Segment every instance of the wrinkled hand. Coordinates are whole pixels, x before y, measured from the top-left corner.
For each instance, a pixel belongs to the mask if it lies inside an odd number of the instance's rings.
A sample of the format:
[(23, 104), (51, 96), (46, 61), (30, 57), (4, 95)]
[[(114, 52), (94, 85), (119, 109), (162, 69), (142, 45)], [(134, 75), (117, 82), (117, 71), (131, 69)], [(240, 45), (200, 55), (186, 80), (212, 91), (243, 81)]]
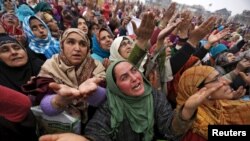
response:
[(180, 38), (184, 39), (188, 37), (188, 33), (190, 29), (192, 22), (191, 24), (192, 16), (190, 11), (184, 11), (181, 15), (182, 19), (183, 18), (182, 22), (178, 25), (177, 30), (178, 30), (177, 34)]
[(79, 87), (80, 95), (84, 97), (82, 98), (86, 98), (93, 92), (97, 89), (98, 85), (102, 80), (103, 82), (103, 78), (92, 77), (94, 78), (90, 78), (83, 82)]
[(164, 14), (162, 19), (160, 23), (160, 25), (162, 28), (166, 28), (165, 27), (168, 23), (171, 18), (174, 14), (176, 10), (176, 3), (171, 3), (171, 4)]
[(64, 133), (60, 134), (50, 134), (44, 135), (39, 138), (39, 141), (89, 141), (89, 140), (82, 136), (76, 134), (70, 133)]
[(136, 22), (131, 21), (132, 23), (133, 29), (136, 35), (137, 35), (137, 39), (140, 40), (147, 40), (145, 41), (149, 40), (154, 30), (155, 25), (154, 22), (154, 18), (155, 18), (152, 12), (147, 12), (149, 13), (144, 13), (141, 23), (139, 28), (138, 29), (135, 23)]
[(107, 69), (111, 62), (108, 58), (104, 58), (103, 63), (102, 61), (103, 66)]
[(211, 45), (216, 42), (223, 38), (224, 37), (228, 34), (229, 34), (229, 28), (227, 28), (219, 32), (216, 30), (215, 30), (209, 35), (208, 39), (208, 43)]
[(131, 21), (131, 17), (128, 16), (124, 18), (122, 22), (122, 27), (124, 27), (124, 29), (126, 25)]
[(207, 21), (203, 22), (199, 27), (191, 31), (190, 30), (189, 37), (189, 38), (187, 42), (191, 44), (194, 47), (196, 47), (201, 39), (202, 39), (208, 34), (209, 34), (212, 29), (213, 29), (214, 23), (216, 19), (215, 17), (210, 17)]
[(194, 94), (188, 98), (184, 105), (182, 112), (182, 118), (185, 120), (189, 120), (193, 115), (196, 110), (197, 110), (198, 106), (199, 106), (205, 102), (206, 101), (207, 101), (210, 95), (217, 90), (222, 87), (223, 84), (219, 84), (221, 85), (216, 85), (215, 87), (207, 88), (205, 87), (201, 89)]
[(178, 18), (177, 20), (176, 18), (176, 22), (172, 22), (170, 23), (162, 30), (161, 31), (158, 36), (157, 39), (157, 40), (161, 41), (159, 40), (164, 40), (164, 38), (174, 30), (177, 26), (178, 25), (184, 20), (182, 18)]

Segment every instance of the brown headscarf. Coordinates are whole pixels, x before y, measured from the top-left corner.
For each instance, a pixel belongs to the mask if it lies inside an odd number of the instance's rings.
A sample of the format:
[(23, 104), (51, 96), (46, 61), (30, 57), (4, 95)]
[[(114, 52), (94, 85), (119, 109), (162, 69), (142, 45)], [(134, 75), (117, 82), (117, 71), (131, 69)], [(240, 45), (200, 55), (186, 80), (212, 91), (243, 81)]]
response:
[[(192, 127), (193, 132), (198, 134), (207, 139), (208, 129), (208, 125), (217, 125), (221, 124), (225, 125), (232, 124), (250, 124), (250, 101), (236, 100), (215, 100), (213, 104), (212, 103), (208, 103), (201, 105), (198, 109), (197, 118), (194, 123)], [(200, 83), (206, 79), (215, 69), (213, 67), (207, 66), (197, 66), (189, 69), (184, 72), (181, 77), (179, 83), (179, 89), (177, 97), (177, 102), (178, 106), (182, 105), (189, 97), (198, 91), (198, 87)]]
[[(94, 76), (100, 76), (104, 77), (105, 75), (105, 69), (101, 63), (97, 61), (96, 61), (90, 57), (90, 54), (88, 54), (81, 64), (78, 66), (71, 65), (65, 55), (66, 52), (63, 52), (63, 49), (61, 49), (61, 51), (59, 55), (55, 55), (50, 59), (45, 62), (39, 74), (39, 76), (52, 77), (56, 82), (65, 84), (72, 87), (77, 88), (83, 82), (89, 78), (93, 77)], [(87, 36), (84, 32), (79, 29), (75, 28), (68, 28), (63, 34), (60, 40), (60, 44), (61, 48), (63, 48), (63, 43), (65, 41), (69, 34), (74, 33), (76, 33), (80, 35), (83, 39), (83, 40), (87, 42), (88, 50), (89, 51), (90, 44), (89, 40)]]

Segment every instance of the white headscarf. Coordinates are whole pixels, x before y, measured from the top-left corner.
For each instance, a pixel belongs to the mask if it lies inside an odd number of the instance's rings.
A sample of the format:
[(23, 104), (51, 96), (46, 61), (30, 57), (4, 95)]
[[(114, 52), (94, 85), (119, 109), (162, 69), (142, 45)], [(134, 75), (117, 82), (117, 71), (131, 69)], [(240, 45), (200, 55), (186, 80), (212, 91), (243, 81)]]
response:
[(111, 62), (112, 60), (112, 62), (118, 60), (124, 60), (126, 59), (122, 57), (119, 52), (119, 48), (121, 43), (124, 39), (127, 39), (131, 41), (132, 42), (134, 41), (128, 36), (119, 36), (121, 37), (117, 37), (113, 42), (111, 45), (110, 50), (110, 54), (109, 58)]

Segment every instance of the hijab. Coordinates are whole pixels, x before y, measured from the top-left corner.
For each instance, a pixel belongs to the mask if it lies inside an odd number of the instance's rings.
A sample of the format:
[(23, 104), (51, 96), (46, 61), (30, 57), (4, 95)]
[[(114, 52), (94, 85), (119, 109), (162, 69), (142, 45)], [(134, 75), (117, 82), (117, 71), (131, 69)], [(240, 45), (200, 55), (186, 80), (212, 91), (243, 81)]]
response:
[[(250, 110), (249, 112), (250, 105), (250, 101), (238, 100), (215, 100), (213, 104), (209, 103), (203, 104), (198, 107), (197, 118), (192, 126), (192, 130), (193, 132), (198, 134), (207, 139), (208, 131), (208, 125), (216, 125), (245, 124), (250, 124)], [(179, 88), (177, 98), (177, 102), (178, 106), (184, 104), (187, 99), (198, 91), (198, 86), (215, 70), (213, 67), (207, 66), (196, 66), (186, 70), (182, 75), (179, 82)]]
[[(119, 125), (121, 124), (124, 119), (128, 119), (128, 120), (133, 131), (137, 133), (143, 133), (144, 135), (143, 141), (151, 141), (153, 137), (154, 114), (152, 89), (151, 86), (147, 80), (143, 77), (144, 83), (144, 88), (145, 90), (143, 95), (136, 97), (128, 96), (121, 92), (117, 85), (115, 81), (114, 75), (114, 69), (116, 65), (123, 61), (115, 61), (109, 66), (106, 73), (107, 77), (106, 76), (107, 82), (107, 96), (108, 106), (111, 112), (111, 124), (112, 132), (113, 132), (117, 133)], [(119, 131), (122, 132), (124, 131)]]
[[(60, 52), (59, 41), (52, 37), (51, 33), (48, 27), (41, 19), (36, 16), (29, 16), (25, 18), (23, 23), (23, 27), (28, 39), (29, 43), (29, 48), (36, 53), (40, 54), (44, 54), (47, 59), (51, 58), (54, 54), (56, 54)], [(33, 33), (30, 27), (30, 19), (33, 17), (40, 21), (44, 26), (47, 30), (48, 31), (48, 35), (46, 39), (37, 38)]]
[(56, 82), (65, 84), (72, 87), (77, 88), (83, 82), (89, 78), (95, 76), (103, 76), (104, 78), (105, 72), (104, 73), (105, 68), (100, 63), (91, 58), (89, 54), (88, 53), (86, 57), (80, 65), (76, 66), (71, 64), (68, 60), (64, 54), (68, 53), (63, 51), (63, 43), (68, 37), (71, 33), (76, 33), (80, 35), (83, 39), (83, 40), (87, 42), (88, 50), (90, 46), (90, 44), (89, 39), (85, 33), (79, 29), (75, 28), (68, 28), (63, 34), (60, 40), (61, 51), (59, 55), (55, 55), (50, 59), (46, 61), (42, 67), (41, 71), (38, 76), (43, 76), (52, 77)]
[(110, 50), (110, 55), (109, 57), (110, 61), (122, 60), (126, 60), (120, 55), (119, 51), (120, 45), (123, 40), (128, 40), (132, 42), (134, 41), (129, 37), (127, 36), (119, 36), (121, 37), (117, 37), (113, 42), (111, 45)]
[[(0, 84), (4, 86), (8, 87), (17, 91), (22, 92), (21, 87), (22, 85), (27, 83), (31, 76), (35, 76), (39, 73), (40, 69), (41, 66), (43, 62), (41, 60), (37, 59), (32, 59), (28, 57), (28, 62), (24, 65), (20, 67), (11, 67), (6, 64), (2, 61), (0, 61)], [(15, 39), (7, 35), (1, 35), (0, 38), (0, 45), (6, 44), (9, 43), (16, 43), (20, 45), (21, 46)], [(24, 47), (22, 48), (26, 51)]]

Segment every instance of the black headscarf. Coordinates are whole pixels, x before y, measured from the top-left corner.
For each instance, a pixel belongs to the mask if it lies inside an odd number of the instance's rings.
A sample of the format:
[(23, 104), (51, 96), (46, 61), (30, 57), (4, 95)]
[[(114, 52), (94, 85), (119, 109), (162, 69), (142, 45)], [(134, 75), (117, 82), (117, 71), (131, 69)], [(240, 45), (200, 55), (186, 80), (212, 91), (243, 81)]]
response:
[[(21, 89), (21, 87), (22, 85), (27, 83), (31, 76), (37, 76), (38, 72), (39, 73), (41, 66), (43, 63), (44, 62), (37, 58), (30, 58), (28, 54), (28, 61), (24, 66), (18, 67), (11, 67), (7, 65), (2, 61), (0, 59), (0, 85), (2, 85), (10, 88), (23, 93)], [(20, 45), (21, 46), (17, 40), (11, 37), (6, 34), (0, 34), (0, 46), (4, 44), (11, 43), (16, 43)], [(27, 52), (25, 48), (23, 48), (26, 52)]]

